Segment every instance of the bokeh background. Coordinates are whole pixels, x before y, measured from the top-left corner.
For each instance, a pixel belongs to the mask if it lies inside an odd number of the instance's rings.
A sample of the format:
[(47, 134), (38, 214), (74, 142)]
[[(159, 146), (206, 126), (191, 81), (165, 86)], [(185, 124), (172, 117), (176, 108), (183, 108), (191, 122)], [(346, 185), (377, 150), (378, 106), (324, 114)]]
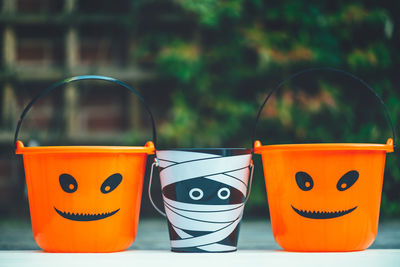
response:
[[(396, 131), (400, 121), (400, 15), (400, 2), (395, 0), (266, 0), (158, 0), (0, 0), (0, 38), (1, 56), (0, 81), (0, 217), (29, 217), (22, 158), (13, 155), (13, 135), (20, 114), (28, 101), (52, 83), (73, 75), (96, 74), (111, 76), (123, 80), (137, 89), (151, 107), (156, 119), (159, 148), (188, 147), (250, 147), (256, 114), (267, 93), (286, 77), (305, 68), (325, 66), (349, 71), (368, 82), (384, 100), (391, 113)], [(257, 129), (257, 137), (265, 144), (327, 142), (363, 142), (384, 143), (392, 134), (382, 107), (374, 96), (359, 83), (340, 74), (320, 71), (303, 75), (287, 83), (270, 100), (263, 111)], [(151, 138), (151, 125), (147, 113), (135, 96), (126, 90), (106, 83), (92, 82), (79, 82), (51, 93), (38, 102), (27, 116), (22, 127), (20, 139), (31, 145), (142, 145)], [(400, 158), (396, 152), (387, 157), (381, 212), (382, 218), (400, 218)], [(268, 215), (266, 195), (260, 158), (255, 156), (256, 170), (251, 198), (246, 208), (247, 217)], [(156, 216), (147, 199), (147, 191), (143, 192), (142, 216)], [(160, 196), (159, 189), (156, 184), (153, 195)]]

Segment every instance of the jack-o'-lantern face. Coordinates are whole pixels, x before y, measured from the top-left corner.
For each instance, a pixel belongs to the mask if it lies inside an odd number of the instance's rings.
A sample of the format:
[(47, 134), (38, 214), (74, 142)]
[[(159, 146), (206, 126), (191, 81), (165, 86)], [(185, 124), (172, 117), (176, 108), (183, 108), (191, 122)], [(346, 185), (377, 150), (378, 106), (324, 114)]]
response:
[[(117, 213), (121, 209), (119, 208), (111, 211), (107, 211), (100, 213), (84, 213), (81, 211), (72, 211), (68, 210), (62, 211), (54, 207), (55, 211), (61, 216), (66, 219), (77, 221), (92, 221), (104, 219), (113, 215)], [(78, 183), (76, 179), (72, 175), (64, 173), (59, 176), (59, 180), (60, 188), (66, 193), (71, 194), (75, 193), (78, 189)], [(107, 178), (102, 184), (99, 190), (99, 194), (108, 194), (115, 190), (118, 187), (122, 180), (122, 174), (116, 173)]]
[[(354, 211), (358, 206), (348, 207), (338, 207), (338, 209), (334, 211), (320, 210), (312, 210), (308, 208), (301, 208), (291, 205), (292, 209), (298, 214), (306, 218), (313, 219), (331, 219), (343, 216), (348, 214)], [(337, 191), (344, 191), (348, 189), (354, 185), (360, 175), (355, 169), (344, 174), (338, 181), (336, 187)], [(305, 172), (301, 171), (296, 173), (295, 178), (297, 184), (300, 190), (304, 191), (308, 191), (312, 190), (314, 186), (314, 182), (311, 176)]]

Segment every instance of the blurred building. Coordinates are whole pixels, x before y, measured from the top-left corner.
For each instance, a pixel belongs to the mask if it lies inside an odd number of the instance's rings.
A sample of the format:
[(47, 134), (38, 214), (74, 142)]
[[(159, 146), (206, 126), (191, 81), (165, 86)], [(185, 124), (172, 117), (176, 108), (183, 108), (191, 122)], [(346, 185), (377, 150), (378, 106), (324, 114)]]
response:
[[(1, 45), (0, 88), (0, 213), (10, 212), (10, 202), (18, 203), (23, 198), (24, 178), (21, 162), (13, 158), (12, 141), (17, 121), (23, 108), (33, 96), (54, 82), (70, 76), (88, 74), (106, 75), (120, 79), (140, 88), (139, 84), (147, 80), (152, 75), (138, 68), (131, 55), (135, 49), (135, 41), (133, 28), (135, 16), (131, 7), (131, 1), (119, 0), (108, 1), (76, 0), (0, 0), (1, 11), (0, 16)], [(61, 124), (63, 136), (74, 143), (114, 143), (123, 138), (130, 128), (141, 128), (140, 111), (137, 98), (125, 90), (113, 90), (111, 94), (104, 83), (84, 95), (76, 86), (70, 86), (64, 90), (52, 93), (41, 102), (29, 118), (29, 122), (24, 121), (22, 132), (25, 141), (29, 141), (31, 134), (30, 127), (43, 128), (49, 127), (54, 120)], [(52, 143), (52, 135), (46, 134), (47, 143)], [(62, 114), (57, 117), (53, 114)], [(40, 134), (37, 138), (41, 140)]]

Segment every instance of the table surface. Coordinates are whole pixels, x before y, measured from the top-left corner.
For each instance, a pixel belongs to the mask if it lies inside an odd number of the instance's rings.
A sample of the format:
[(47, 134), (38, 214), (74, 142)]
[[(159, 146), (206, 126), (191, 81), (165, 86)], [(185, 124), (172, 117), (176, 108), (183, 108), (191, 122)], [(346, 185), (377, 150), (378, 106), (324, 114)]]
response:
[(167, 224), (164, 220), (144, 219), (140, 221), (136, 240), (126, 252), (112, 253), (82, 254), (67, 253), (63, 254), (42, 252), (35, 243), (32, 236), (29, 220), (24, 220), (2, 219), (0, 225), (0, 266), (53, 266), (57, 267), (64, 266), (105, 266), (110, 267), (111, 263), (120, 266), (158, 266), (162, 265), (178, 267), (183, 266), (187, 267), (208, 265), (213, 266), (251, 266), (263, 264), (263, 266), (353, 266), (400, 266), (400, 221), (389, 221), (380, 223), (377, 239), (369, 250), (359, 252), (337, 253), (296, 253), (282, 251), (274, 240), (269, 222), (265, 220), (247, 220), (242, 223), (237, 252), (225, 253), (178, 253), (170, 252)]
[(110, 253), (85, 254), (71, 253), (47, 253), (40, 251), (31, 251), (27, 250), (23, 251), (0, 251), (0, 266), (5, 266), (9, 267), (18, 266), (62, 267), (63, 266), (94, 266), (98, 267), (105, 266), (144, 266), (148, 267), (155, 266), (191, 267), (198, 266), (226, 266), (233, 267), (238, 266), (242, 267), (247, 266), (294, 266), (298, 267), (325, 266), (353, 266), (372, 267), (383, 266), (387, 267), (396, 266), (400, 266), (400, 250), (396, 249), (369, 249), (361, 252), (333, 253), (300, 253), (286, 252), (279, 250), (240, 250), (236, 252), (226, 253), (176, 253), (165, 250), (129, 250), (124, 252)]

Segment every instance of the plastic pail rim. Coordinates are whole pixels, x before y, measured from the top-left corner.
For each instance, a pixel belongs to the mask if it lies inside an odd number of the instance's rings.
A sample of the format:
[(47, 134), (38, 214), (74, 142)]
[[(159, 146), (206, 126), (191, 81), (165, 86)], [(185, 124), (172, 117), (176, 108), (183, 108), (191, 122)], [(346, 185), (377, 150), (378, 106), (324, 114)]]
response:
[(327, 151), (385, 151), (386, 153), (390, 153), (394, 151), (393, 140), (392, 138), (389, 138), (386, 144), (359, 143), (324, 143), (302, 144), (287, 144), (271, 145), (267, 145), (263, 146), (259, 140), (256, 140), (254, 144), (254, 153), (259, 154), (265, 151)]

